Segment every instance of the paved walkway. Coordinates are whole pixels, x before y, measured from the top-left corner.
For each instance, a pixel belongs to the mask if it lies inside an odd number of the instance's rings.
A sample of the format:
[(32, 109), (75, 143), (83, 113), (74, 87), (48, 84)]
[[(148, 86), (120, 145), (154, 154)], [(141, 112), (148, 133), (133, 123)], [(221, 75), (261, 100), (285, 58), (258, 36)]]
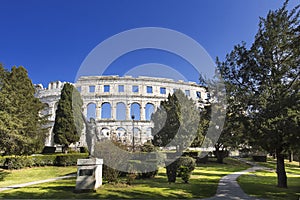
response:
[(237, 182), (237, 179), (239, 176), (249, 172), (251, 172), (262, 169), (266, 169), (263, 167), (254, 166), (254, 167), (248, 169), (243, 171), (233, 173), (225, 176), (221, 178), (218, 187), (216, 195), (213, 197), (205, 199), (206, 200), (258, 200), (257, 198), (251, 197), (244, 192), (241, 188)]
[(8, 190), (15, 189), (23, 187), (25, 187), (33, 185), (40, 184), (48, 182), (51, 182), (59, 180), (64, 179), (75, 177), (76, 177), (76, 174), (72, 175), (62, 176), (61, 177), (51, 178), (49, 179), (36, 181), (19, 184), (13, 185), (12, 186), (0, 187), (0, 192)]

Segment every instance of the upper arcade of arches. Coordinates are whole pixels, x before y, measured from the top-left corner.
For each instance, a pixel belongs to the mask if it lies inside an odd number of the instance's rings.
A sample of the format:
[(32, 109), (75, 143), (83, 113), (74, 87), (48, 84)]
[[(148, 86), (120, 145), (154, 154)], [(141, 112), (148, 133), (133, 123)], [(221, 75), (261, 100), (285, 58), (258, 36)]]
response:
[(181, 89), (189, 97), (195, 100), (200, 98), (203, 100), (207, 99), (207, 93), (205, 88), (199, 85), (194, 82), (175, 81), (171, 79), (163, 78), (149, 77), (141, 76), (136, 78), (129, 76), (120, 77), (118, 76), (81, 76), (78, 80), (74, 85), (80, 91), (81, 95), (86, 96), (108, 97), (112, 95), (126, 98), (140, 96), (152, 98), (166, 98), (169, 94), (173, 94), (175, 90)]

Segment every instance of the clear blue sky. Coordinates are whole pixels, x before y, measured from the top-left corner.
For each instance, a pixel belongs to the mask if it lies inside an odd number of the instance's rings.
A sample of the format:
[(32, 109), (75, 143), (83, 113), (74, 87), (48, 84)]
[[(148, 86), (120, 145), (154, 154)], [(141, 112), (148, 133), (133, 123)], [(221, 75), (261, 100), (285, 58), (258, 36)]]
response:
[[(252, 42), (258, 26), (259, 16), (265, 17), (269, 10), (278, 8), (283, 4), (283, 0), (180, 0), (75, 0), (0, 0), (0, 61), (7, 68), (21, 65), (27, 68), (30, 77), (34, 83), (42, 83), (46, 85), (50, 81), (60, 80), (73, 82), (78, 69), (86, 56), (94, 47), (107, 38), (125, 30), (142, 27), (162, 27), (172, 29), (183, 33), (194, 39), (203, 46), (214, 60), (218, 55), (221, 59), (232, 49), (234, 45), (244, 41), (248, 44)], [(165, 52), (144, 50), (146, 51), (136, 52), (131, 55), (123, 56), (112, 65), (108, 73), (123, 75), (124, 71), (123, 66), (130, 68), (140, 64), (155, 62), (168, 65), (169, 60), (173, 60), (172, 64), (184, 62)], [(297, 4), (297, 0), (291, 0), (289, 9)], [(190, 79), (195, 81), (194, 77)]]

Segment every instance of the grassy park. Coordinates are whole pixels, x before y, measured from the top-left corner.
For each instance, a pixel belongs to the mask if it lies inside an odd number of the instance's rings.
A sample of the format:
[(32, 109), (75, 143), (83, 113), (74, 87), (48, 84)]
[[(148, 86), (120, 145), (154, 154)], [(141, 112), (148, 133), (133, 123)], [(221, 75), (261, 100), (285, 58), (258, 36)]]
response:
[(267, 162), (263, 163), (256, 163), (271, 169), (267, 170), (262, 170), (250, 173), (243, 175), (238, 178), (238, 182), (243, 190), (248, 194), (259, 198), (268, 199), (280, 200), (281, 199), (298, 199), (300, 195), (300, 170), (299, 163), (294, 161), (295, 162), (288, 162), (286, 159), (286, 169), (288, 180), (288, 188), (280, 188), (276, 187), (277, 180), (276, 171), (276, 160), (269, 158)]
[[(0, 198), (24, 199), (33, 198), (74, 198), (78, 199), (85, 198), (131, 198), (135, 199), (140, 198), (154, 199), (161, 198), (165, 199), (180, 198), (205, 198), (214, 196), (215, 195), (220, 178), (230, 173), (243, 170), (251, 166), (232, 158), (226, 158), (224, 164), (218, 164), (212, 158), (207, 164), (198, 164), (196, 168), (193, 172), (189, 184), (184, 184), (179, 177), (175, 183), (169, 184), (167, 181), (165, 168), (160, 168), (157, 175), (153, 178), (147, 179), (135, 179), (132, 185), (125, 184), (125, 178), (121, 178), (119, 183), (107, 183), (104, 179), (104, 184), (96, 191), (92, 193), (74, 193), (76, 178), (62, 180), (5, 191), (0, 193)], [(296, 199), (300, 194), (300, 169), (297, 162), (287, 163), (286, 166), (289, 187), (286, 189), (276, 187), (276, 174), (274, 170), (274, 159), (268, 159), (267, 163), (257, 163), (272, 169), (269, 170), (253, 172), (239, 177), (238, 181), (242, 188), (247, 194), (266, 199)], [(17, 170), (1, 170), (1, 175), (2, 179), (0, 182), (0, 187), (37, 180), (41, 180), (54, 177), (67, 175), (76, 172), (76, 166), (69, 167), (36, 167)]]
[[(220, 178), (232, 172), (244, 170), (250, 166), (240, 162), (231, 158), (226, 158), (224, 164), (218, 164), (214, 162), (210, 162), (206, 164), (201, 164), (197, 166), (193, 173), (189, 184), (182, 183), (181, 179), (177, 179), (176, 183), (169, 184), (167, 181), (165, 168), (160, 168), (158, 174), (153, 179), (136, 179), (132, 185), (124, 184), (121, 178), (120, 183), (109, 184), (104, 181), (103, 186), (93, 193), (86, 193), (80, 194), (74, 193), (75, 183), (76, 179), (74, 178), (36, 185), (23, 188), (5, 191), (0, 193), (0, 198), (65, 198), (150, 198), (204, 198), (213, 196), (215, 194)], [(54, 167), (58, 170), (53, 170), (53, 167), (43, 167), (41, 168), (30, 168), (8, 172), (9, 173), (1, 182), (1, 186), (8, 186), (12, 184), (20, 183), (19, 179), (14, 177), (14, 175), (25, 177), (29, 176), (38, 171), (45, 175), (36, 175), (34, 180), (39, 180), (57, 176), (59, 171), (59, 175), (66, 175), (76, 171), (76, 167), (67, 167), (63, 171), (64, 167)], [(2, 174), (8, 171), (6, 170), (2, 170)], [(30, 179), (31, 182), (34, 179)]]

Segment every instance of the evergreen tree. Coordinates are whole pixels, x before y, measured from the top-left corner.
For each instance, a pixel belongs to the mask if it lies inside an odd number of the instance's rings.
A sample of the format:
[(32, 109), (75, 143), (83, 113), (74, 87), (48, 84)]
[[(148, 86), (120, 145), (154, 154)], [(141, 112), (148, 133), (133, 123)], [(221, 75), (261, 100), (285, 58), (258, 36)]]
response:
[(80, 137), (83, 127), (83, 120), (81, 112), (83, 103), (80, 94), (72, 84), (66, 83), (61, 91), (61, 95), (56, 112), (55, 124), (53, 129), (54, 137), (54, 141), (55, 143), (63, 145), (63, 151), (65, 152), (71, 143), (79, 142)]
[(31, 81), (28, 77), (26, 69), (22, 67), (13, 67), (10, 72), (6, 70), (0, 65), (0, 138), (1, 136), (0, 144), (5, 154), (27, 155), (41, 150), (44, 145), (46, 134), (46, 130), (44, 126), (47, 120), (38, 114), (43, 108), (43, 104), (38, 99), (34, 97), (35, 90)]
[(202, 136), (199, 131), (199, 122), (200, 118), (199, 111), (196, 106), (193, 100), (188, 98), (181, 90), (177, 90), (173, 95), (169, 95), (167, 100), (161, 102), (161, 106), (157, 110), (152, 116), (151, 118), (154, 123), (154, 127), (152, 130), (153, 137), (153, 141), (152, 141), (155, 146), (165, 147), (166, 146), (176, 146), (178, 151), (182, 151), (191, 145), (195, 137), (199, 137), (199, 141)]
[(255, 37), (255, 41), (249, 49), (246, 48), (244, 43), (236, 46), (232, 52), (227, 55), (225, 62), (219, 63), (218, 66), (225, 80), (235, 85), (238, 96), (235, 102), (236, 108), (243, 111), (248, 131), (245, 137), (250, 136), (249, 141), (252, 146), (257, 145), (269, 152), (275, 152), (277, 160), (277, 187), (287, 187), (287, 180), (284, 162), (284, 153), (292, 149), (299, 149), (300, 145), (299, 126), (299, 103), (300, 99), (299, 90), (300, 58), (300, 46), (299, 6), (295, 7), (291, 12), (287, 11), (287, 0), (282, 7), (274, 11), (269, 12), (266, 18), (261, 18), (260, 20), (258, 32)]

